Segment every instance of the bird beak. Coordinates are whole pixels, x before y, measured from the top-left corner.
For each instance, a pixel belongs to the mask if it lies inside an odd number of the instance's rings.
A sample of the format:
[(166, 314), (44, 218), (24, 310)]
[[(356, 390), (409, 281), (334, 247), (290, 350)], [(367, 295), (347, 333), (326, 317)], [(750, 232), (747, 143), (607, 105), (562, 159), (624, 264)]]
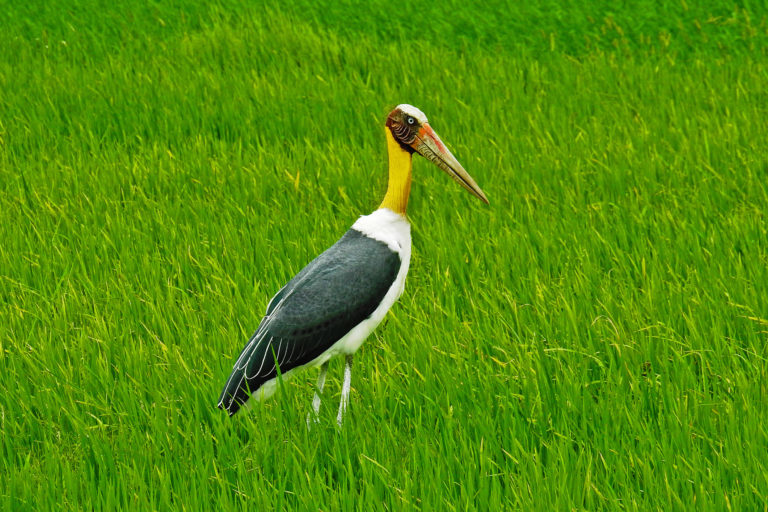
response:
[(464, 188), (476, 197), (489, 204), (488, 199), (474, 180), (456, 159), (443, 143), (428, 123), (423, 123), (415, 139), (411, 144), (411, 148), (435, 164), (448, 174)]

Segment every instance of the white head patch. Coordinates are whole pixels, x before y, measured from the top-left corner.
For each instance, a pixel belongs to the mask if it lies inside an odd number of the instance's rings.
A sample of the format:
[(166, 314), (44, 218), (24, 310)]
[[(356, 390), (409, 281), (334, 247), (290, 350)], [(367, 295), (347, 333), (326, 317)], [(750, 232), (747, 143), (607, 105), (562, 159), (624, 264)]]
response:
[(407, 104), (401, 104), (397, 106), (398, 109), (414, 118), (421, 124), (426, 123), (427, 121), (426, 115), (419, 109), (411, 105)]

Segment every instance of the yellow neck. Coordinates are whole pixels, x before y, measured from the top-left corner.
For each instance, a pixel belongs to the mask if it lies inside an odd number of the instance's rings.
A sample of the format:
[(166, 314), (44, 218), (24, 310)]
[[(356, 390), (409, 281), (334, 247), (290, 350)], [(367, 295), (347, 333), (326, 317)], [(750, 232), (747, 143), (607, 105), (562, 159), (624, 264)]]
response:
[(389, 179), (387, 191), (379, 208), (386, 208), (405, 216), (411, 185), (411, 180), (412, 158), (410, 153), (402, 148), (398, 142), (396, 142), (389, 129), (385, 128), (388, 147), (389, 165)]

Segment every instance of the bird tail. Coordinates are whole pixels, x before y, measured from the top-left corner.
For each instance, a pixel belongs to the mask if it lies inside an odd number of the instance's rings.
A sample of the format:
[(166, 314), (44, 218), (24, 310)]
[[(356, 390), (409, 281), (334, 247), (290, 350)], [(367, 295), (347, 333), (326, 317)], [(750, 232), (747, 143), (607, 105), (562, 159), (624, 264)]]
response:
[[(256, 383), (258, 375), (252, 375), (253, 371), (249, 372), (250, 364), (255, 354), (267, 347), (262, 347), (261, 328), (252, 336), (246, 344), (236, 362), (231, 373), (220, 395), (218, 403), (218, 408), (225, 410), (232, 416), (248, 401), (251, 395), (251, 391), (256, 391), (253, 387)], [(266, 362), (262, 357), (262, 365)]]
[(224, 387), (220, 395), (217, 408), (226, 410), (231, 417), (239, 411), (242, 406), (249, 400), (250, 395), (245, 376), (245, 369), (238, 369), (236, 366)]

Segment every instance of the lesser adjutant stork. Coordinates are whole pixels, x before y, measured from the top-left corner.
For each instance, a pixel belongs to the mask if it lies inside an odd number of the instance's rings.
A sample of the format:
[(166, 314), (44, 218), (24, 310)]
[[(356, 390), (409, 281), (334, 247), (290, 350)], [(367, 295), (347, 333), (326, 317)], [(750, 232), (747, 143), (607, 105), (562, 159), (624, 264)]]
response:
[(389, 113), (385, 129), (389, 159), (389, 180), (387, 190), (379, 209), (358, 219), (339, 241), (308, 264), (272, 298), (257, 330), (248, 341), (239, 356), (220, 396), (218, 406), (233, 415), (253, 398), (260, 401), (275, 393), (279, 376), (286, 380), (301, 368), (320, 366), (320, 371), (313, 403), (314, 413), (318, 413), (329, 360), (343, 354), (346, 359), (343, 384), (337, 419), (340, 426), (349, 398), (353, 354), (382, 320), (386, 313), (403, 292), (411, 254), (410, 224), (405, 214), (411, 187), (412, 156), (415, 151), (435, 164), (473, 195), (488, 204), (486, 196), (431, 128), (424, 113), (411, 105), (401, 104)]

